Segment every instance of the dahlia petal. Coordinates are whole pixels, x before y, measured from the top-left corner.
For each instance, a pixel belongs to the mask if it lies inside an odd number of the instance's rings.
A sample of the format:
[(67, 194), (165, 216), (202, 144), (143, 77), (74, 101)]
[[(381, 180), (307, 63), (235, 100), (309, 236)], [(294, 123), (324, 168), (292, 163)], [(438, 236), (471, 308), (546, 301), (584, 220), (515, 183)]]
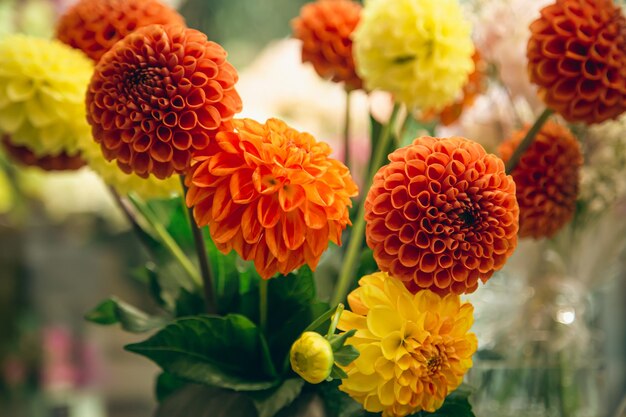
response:
[(301, 212), (297, 210), (296, 211), (288, 212), (283, 219), (282, 224), (282, 237), (288, 250), (296, 250), (304, 243), (306, 236), (306, 232), (304, 220)]
[(269, 196), (262, 196), (259, 200), (257, 208), (257, 218), (260, 223), (263, 227), (267, 229), (272, 228), (278, 223), (281, 217), (280, 212), (280, 205), (275, 197)]
[[(399, 332), (401, 327), (401, 320), (396, 311), (390, 308), (378, 306), (374, 306), (369, 312), (367, 321), (369, 330), (377, 337), (384, 337), (394, 332)], [(401, 342), (399, 342), (397, 347), (401, 347)], [(383, 340), (383, 350), (385, 350), (384, 342)], [(397, 339), (402, 339), (399, 335)], [(394, 349), (394, 356), (396, 351)]]

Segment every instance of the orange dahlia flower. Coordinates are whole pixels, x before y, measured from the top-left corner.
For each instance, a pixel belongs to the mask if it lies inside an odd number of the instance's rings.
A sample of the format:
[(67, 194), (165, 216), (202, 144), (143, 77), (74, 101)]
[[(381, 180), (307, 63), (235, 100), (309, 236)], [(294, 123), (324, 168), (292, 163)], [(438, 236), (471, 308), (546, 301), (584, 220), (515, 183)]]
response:
[(515, 196), (515, 184), (511, 176), (506, 176), (503, 160), (486, 152), (478, 143), (459, 137), (445, 138), (421, 137), (408, 146), (397, 150), (389, 155), (390, 163), (377, 172), (365, 202), (366, 240), (380, 269), (401, 280), (414, 293), (422, 289), (429, 289), (440, 294), (452, 292), (457, 294), (473, 292), (477, 288), (479, 277), (484, 283), (497, 270), (501, 268), (515, 249), (517, 242), (519, 208)]
[(173, 25), (185, 25), (184, 18), (173, 9), (156, 0), (80, 0), (61, 17), (57, 26), (57, 38), (67, 44), (82, 51), (96, 62), (117, 42), (138, 28), (154, 24)]
[(63, 171), (78, 170), (86, 164), (84, 160), (78, 155), (69, 155), (65, 152), (62, 152), (57, 155), (37, 156), (27, 147), (13, 144), (7, 136), (1, 141), (6, 152), (12, 160), (22, 165), (38, 167), (46, 171)]
[(183, 173), (189, 165), (192, 151), (204, 149), (222, 123), (229, 121), (243, 106), (234, 86), (239, 77), (236, 70), (226, 59), (227, 53), (216, 43), (207, 41), (206, 36), (198, 31), (177, 26), (152, 25), (139, 29), (116, 44), (97, 64), (87, 92), (87, 118), (92, 127), (93, 136), (100, 145), (106, 160), (116, 159), (119, 166), (126, 173), (134, 172), (145, 178), (151, 173), (162, 180), (175, 173)]
[(350, 0), (319, 0), (302, 6), (300, 16), (292, 20), (293, 36), (302, 41), (302, 61), (311, 63), (318, 74), (323, 78), (330, 79), (335, 82), (344, 82), (347, 90), (362, 89), (362, 82), (356, 73), (352, 50), (352, 42), (351, 35), (359, 22), (362, 6), (357, 2)]
[(220, 251), (227, 253), (233, 248), (244, 260), (253, 260), (260, 275), (267, 280), (277, 272), (286, 274), (306, 263), (314, 270), (329, 241), (341, 245), (341, 232), (350, 223), (348, 210), (351, 205), (350, 197), (356, 196), (358, 190), (347, 168), (341, 163), (329, 157), (331, 150), (327, 144), (315, 141), (311, 135), (294, 130), (280, 120), (272, 119), (263, 124), (247, 119), (233, 121), (234, 131), (219, 132), (207, 148), (196, 154), (186, 181), (189, 188), (186, 201), (188, 206), (193, 208), (195, 219), (200, 226), (208, 225), (211, 236)]
[(549, 108), (553, 109), (570, 122), (598, 123), (616, 117), (626, 110), (626, 20), (622, 14), (621, 9), (610, 0), (559, 0), (541, 10), (541, 17), (530, 25), (531, 35), (527, 48), (528, 70), (531, 81), (539, 86), (539, 94)]
[[(575, 212), (579, 181), (579, 172), (583, 162), (582, 152), (579, 143), (567, 128), (549, 120), (536, 136), (533, 142), (523, 155), (512, 173), (517, 189), (516, 194), (520, 209), (520, 237), (531, 237), (535, 238), (550, 237), (571, 220)], [(530, 127), (514, 133), (511, 138), (501, 145), (499, 151), (504, 161), (508, 161), (525, 136)]]

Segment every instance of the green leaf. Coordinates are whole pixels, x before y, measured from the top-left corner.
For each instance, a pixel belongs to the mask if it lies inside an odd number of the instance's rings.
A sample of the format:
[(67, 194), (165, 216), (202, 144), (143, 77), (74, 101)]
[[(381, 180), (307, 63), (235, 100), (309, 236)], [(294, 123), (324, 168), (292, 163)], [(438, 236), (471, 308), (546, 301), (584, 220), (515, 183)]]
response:
[(173, 394), (167, 397), (159, 406), (154, 417), (251, 417), (256, 416), (256, 411), (252, 400), (242, 393), (212, 387), (208, 387), (200, 385), (190, 384), (177, 391)]
[(334, 354), (335, 362), (342, 366), (347, 366), (359, 357), (360, 353), (355, 347), (351, 345), (343, 346), (338, 350)]
[(166, 372), (189, 381), (239, 391), (254, 391), (272, 388), (278, 383), (277, 375), (269, 355), (264, 337), (255, 324), (247, 318), (240, 315), (229, 315), (224, 317), (210, 316), (202, 316), (178, 319), (144, 342), (128, 345), (125, 349), (149, 358), (160, 366)]
[(379, 270), (378, 266), (375, 261), (373, 256), (373, 252), (369, 247), (365, 247), (361, 253), (360, 259), (357, 271), (357, 275), (358, 279), (366, 275), (368, 275), (378, 271)]
[(161, 317), (151, 316), (132, 306), (114, 297), (104, 301), (86, 315), (85, 319), (93, 323), (104, 325), (111, 325), (119, 323), (124, 330), (134, 333), (142, 333), (162, 327), (170, 320), (165, 317)]
[(433, 413), (430, 413), (423, 411), (412, 416), (429, 417), (475, 417), (470, 403), (469, 398), (473, 390), (465, 384), (463, 384), (447, 396), (442, 407)]
[(200, 315), (205, 312), (205, 301), (202, 295), (195, 292), (190, 292), (181, 287), (179, 295), (176, 301), (176, 318)]
[(259, 417), (272, 417), (279, 411), (293, 402), (301, 392), (305, 382), (300, 378), (293, 378), (285, 381), (276, 389), (266, 391), (250, 393), (252, 399), (257, 410)]
[(163, 372), (157, 377), (155, 389), (156, 397), (159, 402), (162, 402), (163, 400), (187, 385), (186, 381), (185, 381), (170, 374), (165, 372)]

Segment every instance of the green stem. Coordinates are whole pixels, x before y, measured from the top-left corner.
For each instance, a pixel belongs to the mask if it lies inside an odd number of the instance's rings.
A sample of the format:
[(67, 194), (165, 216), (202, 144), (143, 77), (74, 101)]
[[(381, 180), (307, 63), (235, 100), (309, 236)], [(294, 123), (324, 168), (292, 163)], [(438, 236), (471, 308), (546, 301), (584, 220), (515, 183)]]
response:
[(197, 286), (201, 286), (202, 282), (201, 277), (191, 261), (162, 224), (158, 220), (155, 215), (145, 202), (133, 194), (129, 194), (129, 198), (133, 204), (143, 216), (161, 242), (169, 251)]
[(341, 316), (344, 310), (344, 305), (340, 302), (335, 309), (336, 310), (332, 317), (331, 325), (330, 326), (327, 333), (327, 338), (330, 339), (330, 337), (334, 335), (336, 329)]
[[(192, 208), (187, 208), (189, 222), (193, 237), (199, 263), (204, 292), (206, 307), (208, 314), (214, 314), (217, 312), (216, 303), (215, 290), (207, 254), (207, 252), (201, 230), (195, 220)], [(188, 190), (185, 184), (185, 180), (183, 174), (180, 177), (181, 184), (184, 191), (182, 199), (185, 200)]]
[(349, 169), (350, 165), (350, 126), (351, 104), (351, 91), (346, 89), (346, 101), (345, 112), (344, 125), (343, 136), (344, 158), (344, 163)]
[(339, 306), (337, 306), (329, 310), (320, 316), (306, 328), (303, 332), (312, 331), (316, 330), (318, 328), (335, 314)]
[(533, 142), (537, 134), (545, 123), (553, 113), (553, 110), (546, 108), (536, 120), (520, 144), (515, 150), (513, 154), (506, 164), (506, 171), (509, 175), (514, 170), (523, 155)]
[[(336, 289), (330, 305), (336, 305), (345, 299), (350, 288), (357, 264), (364, 238), (365, 230), (365, 197), (364, 195), (359, 204), (359, 208), (355, 223), (352, 229), (350, 239), (343, 262)], [(371, 186), (374, 174), (382, 165), (392, 137), (392, 126), (395, 122), (400, 107), (396, 103), (388, 123), (384, 127), (373, 154), (370, 170), (367, 176), (367, 181), (363, 189), (368, 191)]]
[(267, 329), (268, 305), (268, 280), (264, 279), (259, 280), (259, 321), (262, 332), (265, 333)]

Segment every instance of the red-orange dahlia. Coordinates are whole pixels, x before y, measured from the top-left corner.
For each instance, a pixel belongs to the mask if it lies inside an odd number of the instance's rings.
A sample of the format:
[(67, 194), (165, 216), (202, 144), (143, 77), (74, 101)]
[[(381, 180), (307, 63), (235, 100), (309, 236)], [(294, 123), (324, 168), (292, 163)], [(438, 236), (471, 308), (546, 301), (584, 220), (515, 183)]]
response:
[(82, 51), (96, 62), (118, 41), (138, 28), (154, 24), (173, 25), (185, 25), (184, 18), (173, 9), (156, 0), (80, 0), (61, 17), (57, 25), (57, 38), (67, 44)]
[(189, 189), (186, 202), (193, 210), (196, 221), (200, 226), (208, 225), (211, 236), (218, 248), (226, 254), (233, 248), (244, 260), (254, 260), (255, 267), (263, 278), (270, 278), (277, 272), (285, 274), (306, 263), (314, 270), (329, 241), (341, 245), (341, 232), (350, 223), (348, 210), (351, 205), (350, 197), (356, 196), (358, 190), (347, 168), (339, 161), (329, 158), (331, 150), (327, 144), (316, 141), (311, 135), (294, 130), (280, 120), (272, 119), (263, 124), (247, 119), (233, 121), (234, 131), (219, 132), (207, 148), (195, 156), (187, 181)]
[(186, 171), (193, 151), (205, 149), (220, 126), (231, 119), (242, 107), (241, 99), (235, 89), (238, 74), (233, 66), (226, 60), (227, 54), (221, 46), (207, 40), (206, 36), (198, 31), (177, 26), (152, 25), (139, 29), (116, 44), (97, 64), (87, 92), (87, 115), (95, 139), (100, 145), (106, 160), (116, 159), (119, 166), (126, 173), (134, 172), (145, 178), (151, 173), (161, 179)]
[(478, 143), (459, 137), (444, 138), (421, 137), (408, 146), (397, 150), (389, 155), (390, 162), (377, 172), (365, 202), (366, 240), (380, 269), (401, 280), (414, 293), (422, 289), (429, 289), (440, 294), (452, 292), (457, 294), (473, 292), (477, 287), (479, 278), (485, 283), (496, 270), (500, 269), (516, 247), (517, 241), (519, 208), (515, 196), (515, 184), (511, 176), (507, 176), (502, 160), (484, 150)]
[(50, 155), (39, 157), (34, 154), (28, 147), (13, 144), (7, 136), (2, 141), (3, 147), (12, 160), (22, 165), (38, 167), (46, 171), (63, 171), (78, 170), (86, 164), (80, 155), (70, 155), (63, 151), (57, 155)]
[(622, 14), (621, 9), (610, 0), (557, 0), (557, 2), (542, 9), (540, 17), (530, 25), (531, 35), (527, 50), (529, 76), (531, 81), (539, 86), (539, 94), (549, 108), (553, 109), (570, 122), (598, 123), (616, 117), (626, 110), (626, 20)]
[(352, 50), (352, 33), (359, 22), (362, 6), (357, 2), (350, 0), (319, 0), (302, 6), (300, 16), (292, 20), (293, 37), (302, 40), (302, 61), (311, 63), (316, 71), (322, 78), (326, 78), (336, 82), (344, 82), (348, 90), (358, 89), (362, 88), (362, 82), (356, 73)]
[[(535, 238), (550, 237), (571, 220), (575, 212), (579, 181), (579, 172), (583, 162), (583, 157), (579, 143), (567, 128), (549, 120), (536, 136), (533, 142), (522, 156), (512, 173), (517, 189), (516, 193), (520, 211), (520, 237), (531, 237)], [(504, 161), (508, 161), (529, 130), (529, 126), (515, 133), (499, 147), (499, 151)]]

